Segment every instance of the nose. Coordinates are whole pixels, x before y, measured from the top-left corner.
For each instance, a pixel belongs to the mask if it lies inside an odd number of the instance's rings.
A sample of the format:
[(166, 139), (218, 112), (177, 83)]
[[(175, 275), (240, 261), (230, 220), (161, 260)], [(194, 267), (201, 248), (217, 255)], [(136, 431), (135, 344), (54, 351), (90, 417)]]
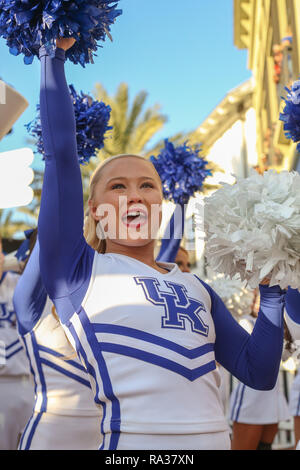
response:
[(127, 196), (128, 202), (129, 204), (136, 203), (141, 203), (143, 202), (143, 198), (138, 188), (130, 188), (128, 191)]

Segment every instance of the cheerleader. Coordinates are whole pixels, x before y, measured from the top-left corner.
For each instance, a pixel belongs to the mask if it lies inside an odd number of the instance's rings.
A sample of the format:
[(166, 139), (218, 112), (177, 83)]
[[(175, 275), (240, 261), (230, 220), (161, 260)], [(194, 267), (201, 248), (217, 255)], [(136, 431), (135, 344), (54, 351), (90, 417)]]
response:
[(5, 257), (2, 251), (1, 238), (0, 241), (0, 347), (0, 450), (17, 450), (19, 439), (32, 412), (34, 400), (34, 388), (30, 373), (29, 364), (26, 354), (18, 335), (16, 317), (13, 305), (13, 295), (20, 276), (15, 272), (5, 270)]
[(13, 300), (18, 322), (19, 333), (25, 348), (30, 364), (30, 369), (35, 385), (35, 398), (32, 415), (21, 438), (19, 450), (95, 450), (99, 448), (101, 436), (99, 423), (101, 412), (95, 405), (86, 371), (78, 359), (55, 315), (52, 303), (48, 297), (40, 277), (39, 260), (39, 244), (36, 240), (36, 230), (30, 235), (30, 254), (26, 261), (26, 266), (16, 287)]
[[(218, 389), (220, 378), (216, 368), (216, 360), (242, 381), (252, 387), (265, 390), (274, 388), (279, 369), (283, 339), (282, 321), (284, 292), (277, 286), (271, 287), (261, 284), (261, 304), (258, 319), (251, 336), (235, 322), (221, 300), (208, 285), (190, 273), (182, 273), (176, 264), (155, 261), (154, 248), (161, 215), (157, 210), (162, 204), (161, 182), (152, 164), (141, 157), (133, 155), (117, 156), (107, 160), (97, 168), (91, 180), (88, 218), (83, 236), (83, 201), (81, 179), (76, 147), (74, 116), (64, 72), (65, 51), (75, 42), (70, 39), (60, 39), (54, 58), (49, 57), (44, 49), (40, 49), (41, 71), (41, 93), (40, 106), (46, 162), (39, 221), (40, 265), (43, 281), (70, 341), (88, 370), (96, 404), (103, 407), (101, 427), (103, 442), (101, 449), (230, 449), (229, 430), (224, 415)], [(155, 225), (155, 210), (160, 217)]]

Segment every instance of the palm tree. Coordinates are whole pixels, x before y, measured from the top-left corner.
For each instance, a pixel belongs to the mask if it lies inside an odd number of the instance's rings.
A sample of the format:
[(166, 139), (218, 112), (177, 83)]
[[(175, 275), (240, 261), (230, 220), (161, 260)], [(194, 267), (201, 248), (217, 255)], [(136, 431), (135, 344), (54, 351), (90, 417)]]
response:
[(99, 162), (113, 155), (126, 153), (145, 154), (145, 149), (156, 133), (162, 129), (167, 120), (166, 116), (160, 113), (160, 105), (155, 105), (144, 110), (144, 106), (149, 93), (145, 91), (141, 91), (134, 97), (131, 107), (129, 103), (129, 93), (128, 84), (124, 83), (120, 84), (114, 96), (109, 96), (103, 86), (98, 82), (95, 86), (94, 96), (97, 100), (102, 101), (111, 107), (111, 115), (109, 125), (113, 127), (112, 131), (108, 131), (104, 144), (104, 148), (97, 152), (97, 157), (90, 160), (89, 164), (82, 167), (82, 175), (85, 201), (87, 200), (88, 194), (89, 178)]

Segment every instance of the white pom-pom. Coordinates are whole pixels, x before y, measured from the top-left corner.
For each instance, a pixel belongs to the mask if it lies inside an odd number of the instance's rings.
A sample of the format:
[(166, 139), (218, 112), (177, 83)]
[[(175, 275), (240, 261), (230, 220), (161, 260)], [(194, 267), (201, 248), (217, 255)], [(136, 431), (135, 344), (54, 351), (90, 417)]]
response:
[(241, 316), (250, 315), (253, 309), (255, 298), (255, 294), (254, 290), (246, 288), (246, 282), (243, 282), (236, 276), (232, 279), (221, 274), (217, 274), (206, 280), (205, 281), (219, 296), (222, 300), (235, 319), (239, 320)]
[(246, 281), (251, 288), (256, 288), (265, 277), (270, 277), (270, 286), (279, 285), (283, 289), (288, 287), (299, 288), (300, 284), (300, 175), (296, 172), (289, 172), (285, 171), (278, 173), (273, 170), (266, 171), (262, 176), (253, 170), (250, 176), (244, 179), (237, 179), (236, 184), (232, 185), (225, 184), (211, 196), (205, 199), (205, 228), (207, 240), (206, 247), (206, 254), (209, 265), (215, 272), (222, 273), (231, 277), (238, 273), (241, 279)]

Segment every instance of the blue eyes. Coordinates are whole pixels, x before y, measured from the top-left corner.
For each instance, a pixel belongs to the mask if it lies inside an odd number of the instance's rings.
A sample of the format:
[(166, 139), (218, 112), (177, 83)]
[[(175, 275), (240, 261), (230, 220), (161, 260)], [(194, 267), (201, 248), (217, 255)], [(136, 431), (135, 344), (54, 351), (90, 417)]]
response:
[[(111, 188), (112, 190), (117, 189), (124, 189), (127, 187), (122, 183), (118, 183), (114, 184)], [(155, 186), (151, 183), (149, 182), (145, 182), (140, 186), (143, 188), (152, 188)]]

